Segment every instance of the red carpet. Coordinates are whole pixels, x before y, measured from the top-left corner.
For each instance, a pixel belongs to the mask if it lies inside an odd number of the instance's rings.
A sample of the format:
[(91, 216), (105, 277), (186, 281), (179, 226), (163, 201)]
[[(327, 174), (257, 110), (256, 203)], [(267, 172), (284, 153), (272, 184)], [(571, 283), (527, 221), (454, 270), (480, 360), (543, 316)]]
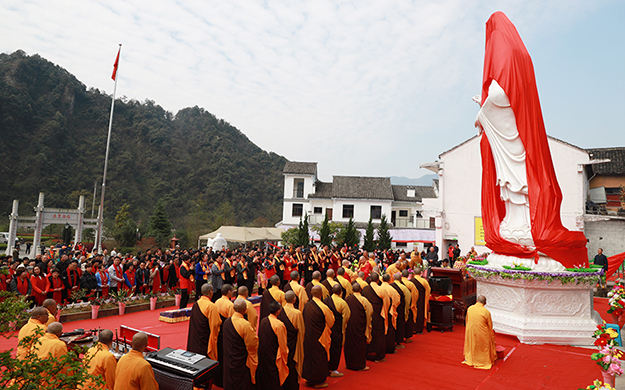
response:
[[(463, 356), (464, 327), (456, 324), (453, 332), (434, 331), (413, 337), (414, 342), (392, 355), (388, 355), (385, 363), (368, 363), (371, 369), (366, 372), (345, 371), (343, 361), (339, 370), (346, 375), (341, 378), (327, 378), (331, 389), (339, 390), (395, 388), (436, 389), (535, 389), (540, 388), (571, 389), (584, 388), (600, 377), (600, 370), (590, 359), (591, 349), (550, 345), (535, 346), (520, 344), (516, 338), (504, 335), (497, 335), (497, 344), (505, 347), (506, 359), (498, 360), (491, 370), (478, 370), (462, 364)], [(161, 348), (168, 347), (185, 349), (186, 345), (188, 322), (169, 324), (157, 321), (161, 310), (156, 310), (64, 324), (66, 332), (78, 328), (93, 328), (97, 327), (115, 329), (121, 324), (161, 335)], [(15, 347), (16, 339), (0, 340), (0, 351)], [(607, 303), (595, 299), (595, 309), (603, 315), (607, 309)]]

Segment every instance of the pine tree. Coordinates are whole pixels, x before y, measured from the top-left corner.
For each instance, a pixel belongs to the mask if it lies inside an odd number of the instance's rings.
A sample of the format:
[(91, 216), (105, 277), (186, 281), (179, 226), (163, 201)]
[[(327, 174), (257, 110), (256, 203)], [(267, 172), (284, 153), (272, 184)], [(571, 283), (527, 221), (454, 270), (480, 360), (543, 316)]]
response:
[(376, 244), (374, 236), (374, 225), (373, 227), (372, 219), (370, 218), (365, 232), (364, 241), (364, 249), (369, 252), (373, 251), (375, 248), (375, 244)]
[(378, 247), (380, 250), (389, 249), (391, 248), (391, 243), (392, 241), (389, 229), (391, 229), (386, 219), (386, 216), (383, 214), (381, 217), (381, 222), (377, 229), (378, 233)]
[(321, 228), (319, 232), (320, 238), (320, 243), (322, 246), (325, 245), (330, 246), (332, 240), (330, 234), (330, 230), (327, 212), (324, 219), (324, 220), (321, 226)]
[(308, 220), (308, 215), (306, 214), (303, 221), (301, 234), (302, 240), (302, 245), (306, 246), (310, 244), (309, 227)]
[(352, 218), (348, 222), (347, 226), (341, 229), (337, 235), (337, 240), (340, 246), (347, 244), (350, 248), (359, 243), (360, 239), (360, 233), (356, 228)]
[(155, 238), (155, 241), (161, 245), (167, 245), (168, 241), (171, 237), (171, 230), (172, 226), (163, 203), (159, 201), (156, 206), (148, 224), (148, 236)]

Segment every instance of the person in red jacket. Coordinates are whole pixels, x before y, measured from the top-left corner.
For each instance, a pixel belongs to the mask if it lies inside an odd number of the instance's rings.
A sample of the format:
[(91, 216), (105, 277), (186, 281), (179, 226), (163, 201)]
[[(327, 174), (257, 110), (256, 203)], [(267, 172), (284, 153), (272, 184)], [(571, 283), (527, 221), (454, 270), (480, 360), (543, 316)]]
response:
[(37, 306), (41, 306), (44, 300), (46, 299), (48, 290), (47, 292), (46, 288), (47, 282), (45, 275), (43, 275), (39, 266), (35, 266), (33, 269), (33, 275), (29, 278), (32, 286), (32, 295), (35, 302)]
[(17, 268), (16, 274), (17, 276), (12, 279), (10, 283), (10, 290), (13, 292), (26, 297), (30, 301), (34, 304), (34, 301), (32, 295), (32, 284), (31, 284), (28, 272), (25, 267), (21, 266)]
[(47, 282), (46, 287), (46, 291), (48, 291), (48, 298), (54, 299), (57, 302), (62, 302), (63, 290), (65, 289), (65, 285), (60, 277), (60, 271), (56, 268), (52, 268), (49, 276), (46, 278)]

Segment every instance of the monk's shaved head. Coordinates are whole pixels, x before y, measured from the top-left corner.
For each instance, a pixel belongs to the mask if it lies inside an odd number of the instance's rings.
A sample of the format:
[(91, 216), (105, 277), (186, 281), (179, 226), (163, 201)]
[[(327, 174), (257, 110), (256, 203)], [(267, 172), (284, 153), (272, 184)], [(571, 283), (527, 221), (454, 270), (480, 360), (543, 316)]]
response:
[(43, 307), (38, 306), (40, 307), (35, 307), (32, 311), (31, 310), (30, 317), (34, 319), (39, 319), (44, 316), (47, 318), (48, 314), (47, 310)]
[(269, 280), (272, 286), (278, 286), (280, 283), (280, 279), (277, 275), (273, 275)]
[(249, 294), (249, 291), (247, 287), (246, 286), (243, 286), (239, 287), (237, 292), (239, 297), (242, 297), (247, 298)]
[(311, 290), (312, 296), (320, 299), (323, 297), (323, 293), (322, 286), (316, 285), (317, 286), (313, 286)]
[(281, 306), (279, 302), (275, 301), (272, 301), (269, 305), (269, 310), (270, 314), (273, 314), (277, 316), (280, 310), (281, 310)]
[(409, 275), (409, 271), (405, 269), (405, 270), (402, 271), (402, 276), (407, 278)]
[(247, 309), (247, 304), (245, 300), (240, 298), (234, 301), (233, 307), (236, 312), (243, 314), (245, 314), (245, 313)]
[(312, 275), (312, 278), (315, 280), (320, 280), (321, 278), (321, 273), (318, 271), (314, 271)]
[(49, 324), (47, 328), (46, 333), (54, 334), (59, 337), (62, 335), (63, 331), (63, 325), (59, 322), (54, 322), (50, 324)]
[(233, 288), (232, 285), (228, 284), (224, 284), (221, 289), (222, 295), (222, 296), (226, 296), (231, 297), (233, 292)]
[(363, 271), (359, 271), (361, 272), (358, 272), (358, 276), (359, 278), (363, 278), (365, 277), (365, 273)]
[(42, 306), (48, 310), (51, 314), (56, 315), (58, 309), (57, 304), (57, 302), (53, 299), (46, 299), (42, 302)]
[(477, 298), (477, 302), (482, 303), (484, 306), (486, 303), (486, 297), (482, 295), (479, 295)]
[(203, 296), (212, 297), (213, 293), (213, 288), (211, 284), (206, 283), (202, 285), (201, 289), (201, 293)]
[(398, 272), (393, 275), (394, 279), (394, 280), (399, 281), (401, 280), (402, 274), (399, 272)]
[(291, 279), (291, 280), (298, 281), (300, 277), (300, 275), (298, 271), (292, 271), (290, 275)]
[(389, 282), (391, 280), (391, 276), (388, 274), (384, 274), (382, 278), (383, 282)]
[(342, 293), (342, 289), (341, 285), (337, 283), (332, 288), (332, 293), (336, 295), (341, 295)]
[(333, 269), (328, 269), (326, 272), (327, 277), (329, 277), (333, 278), (335, 275), (335, 273)]
[(379, 275), (375, 272), (373, 272), (370, 277), (372, 282), (376, 282), (375, 283), (379, 282)]
[(361, 290), (361, 285), (358, 283), (353, 283), (352, 288), (354, 293), (355, 292), (360, 292)]
[(113, 337), (113, 333), (110, 329), (105, 329), (100, 331), (98, 337), (98, 341), (108, 346), (112, 343)]
[(290, 290), (285, 293), (285, 299), (287, 303), (294, 303), (297, 297), (294, 291)]
[(343, 267), (339, 267), (337, 271), (337, 274), (341, 276), (343, 276), (345, 273), (345, 269)]
[(350, 265), (350, 261), (348, 260), (343, 260), (342, 263), (343, 266), (346, 267), (344, 266), (349, 266)]
[(148, 337), (146, 333), (142, 332), (137, 332), (133, 337), (131, 343), (132, 349), (137, 351), (142, 352), (144, 351), (148, 344)]

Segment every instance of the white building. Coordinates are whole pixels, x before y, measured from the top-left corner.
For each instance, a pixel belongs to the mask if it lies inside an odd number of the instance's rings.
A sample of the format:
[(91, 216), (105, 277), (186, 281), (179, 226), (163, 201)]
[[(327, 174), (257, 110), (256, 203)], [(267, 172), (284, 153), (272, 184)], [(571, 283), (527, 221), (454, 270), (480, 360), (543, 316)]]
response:
[[(478, 253), (489, 251), (483, 240), (483, 232), (481, 228), (481, 168), (480, 137), (476, 136), (439, 155), (439, 160), (432, 163), (421, 164), (421, 168), (427, 168), (439, 175), (439, 195), (436, 206), (436, 244), (444, 251), (451, 244), (458, 243), (464, 255), (473, 245)], [(552, 137), (548, 137), (549, 145), (556, 174), (563, 196), (561, 207), (561, 219), (564, 226), (572, 231), (584, 231), (586, 221), (593, 217), (585, 214), (588, 191), (588, 173), (593, 165), (604, 163), (609, 160), (592, 160), (588, 151)], [(589, 255), (593, 256), (596, 249), (589, 248)]]
[(386, 215), (387, 219), (392, 225), (391, 234), (394, 246), (412, 250), (415, 243), (430, 243), (434, 241), (434, 215), (437, 194), (435, 187), (392, 185), (389, 178), (377, 177), (333, 176), (333, 181), (329, 183), (318, 181), (317, 176), (317, 162), (287, 162), (283, 171), (285, 182), (284, 186), (283, 219), (276, 226), (294, 227), (299, 225), (300, 220), (304, 215), (308, 215), (310, 225), (320, 224), (327, 214), (330, 221), (347, 223), (351, 217), (359, 228), (363, 229), (371, 217), (373, 224), (379, 224), (382, 215)]

